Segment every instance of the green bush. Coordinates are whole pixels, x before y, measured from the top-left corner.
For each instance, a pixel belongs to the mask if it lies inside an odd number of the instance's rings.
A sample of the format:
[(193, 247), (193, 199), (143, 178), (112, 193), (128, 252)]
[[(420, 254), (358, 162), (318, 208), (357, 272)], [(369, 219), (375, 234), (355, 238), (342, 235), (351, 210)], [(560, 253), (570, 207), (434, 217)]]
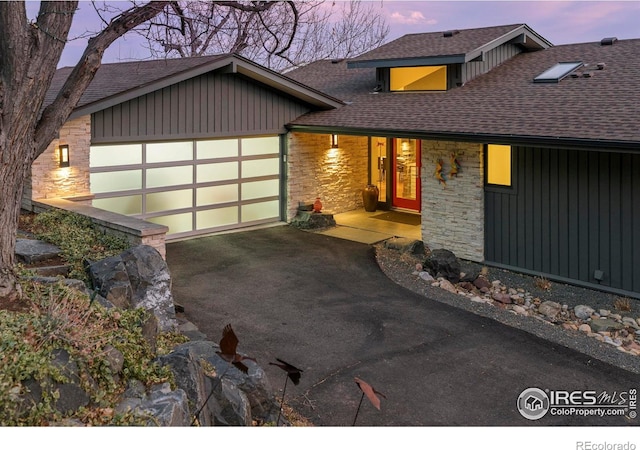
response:
[(62, 251), (61, 256), (71, 268), (69, 276), (80, 280), (87, 281), (87, 276), (84, 269), (83, 261), (86, 259), (94, 261), (119, 254), (130, 247), (129, 243), (123, 238), (105, 233), (97, 228), (88, 217), (62, 210), (52, 210), (37, 215), (34, 221), (33, 228), (36, 237), (59, 247)]

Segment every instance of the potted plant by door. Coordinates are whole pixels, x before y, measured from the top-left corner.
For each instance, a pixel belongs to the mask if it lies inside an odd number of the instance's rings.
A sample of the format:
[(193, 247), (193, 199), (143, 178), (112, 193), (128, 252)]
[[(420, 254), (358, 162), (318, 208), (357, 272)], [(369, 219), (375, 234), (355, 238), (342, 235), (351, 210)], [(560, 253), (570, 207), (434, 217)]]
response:
[(372, 184), (368, 184), (363, 190), (363, 200), (365, 211), (370, 212), (376, 211), (379, 194), (379, 190), (378, 187)]

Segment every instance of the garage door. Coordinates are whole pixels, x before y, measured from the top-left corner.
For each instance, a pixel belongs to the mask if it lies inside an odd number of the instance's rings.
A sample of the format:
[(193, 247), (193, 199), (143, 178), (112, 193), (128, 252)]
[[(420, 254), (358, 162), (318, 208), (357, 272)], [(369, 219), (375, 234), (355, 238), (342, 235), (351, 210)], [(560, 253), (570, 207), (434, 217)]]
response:
[(280, 221), (280, 136), (261, 137), (107, 145), (92, 146), (90, 154), (91, 190), (95, 197), (92, 203), (95, 207), (169, 226), (168, 239), (177, 238), (271, 222)]

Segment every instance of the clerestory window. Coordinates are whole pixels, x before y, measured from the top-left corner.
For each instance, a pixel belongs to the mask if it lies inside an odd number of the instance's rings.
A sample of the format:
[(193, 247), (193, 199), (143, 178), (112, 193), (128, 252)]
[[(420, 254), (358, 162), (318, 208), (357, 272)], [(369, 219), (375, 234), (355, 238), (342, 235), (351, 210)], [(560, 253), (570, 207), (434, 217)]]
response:
[(419, 66), (417, 67), (399, 67), (390, 69), (390, 91), (443, 91), (447, 89), (447, 73), (446, 66)]

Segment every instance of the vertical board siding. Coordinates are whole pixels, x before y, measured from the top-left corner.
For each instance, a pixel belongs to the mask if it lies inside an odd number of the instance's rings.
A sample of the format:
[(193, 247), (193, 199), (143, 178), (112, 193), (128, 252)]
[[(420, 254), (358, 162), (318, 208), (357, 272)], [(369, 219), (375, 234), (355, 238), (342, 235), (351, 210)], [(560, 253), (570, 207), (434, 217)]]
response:
[(486, 261), (595, 284), (594, 271), (601, 270), (605, 273), (601, 285), (632, 292), (640, 292), (640, 155), (620, 153), (522, 147), (513, 147), (514, 153), (513, 191), (489, 189), (485, 192), (486, 210)]
[(184, 81), (92, 114), (92, 142), (123, 142), (180, 138), (193, 138), (255, 134), (266, 134), (281, 133), (285, 124), (305, 113), (310, 111), (310, 107), (302, 102), (279, 93), (274, 90), (238, 75), (210, 73)]
[(472, 61), (462, 65), (462, 83), (466, 83), (483, 74), (507, 60), (518, 54), (522, 51), (519, 46), (512, 44), (504, 44), (485, 53), (482, 61)]

